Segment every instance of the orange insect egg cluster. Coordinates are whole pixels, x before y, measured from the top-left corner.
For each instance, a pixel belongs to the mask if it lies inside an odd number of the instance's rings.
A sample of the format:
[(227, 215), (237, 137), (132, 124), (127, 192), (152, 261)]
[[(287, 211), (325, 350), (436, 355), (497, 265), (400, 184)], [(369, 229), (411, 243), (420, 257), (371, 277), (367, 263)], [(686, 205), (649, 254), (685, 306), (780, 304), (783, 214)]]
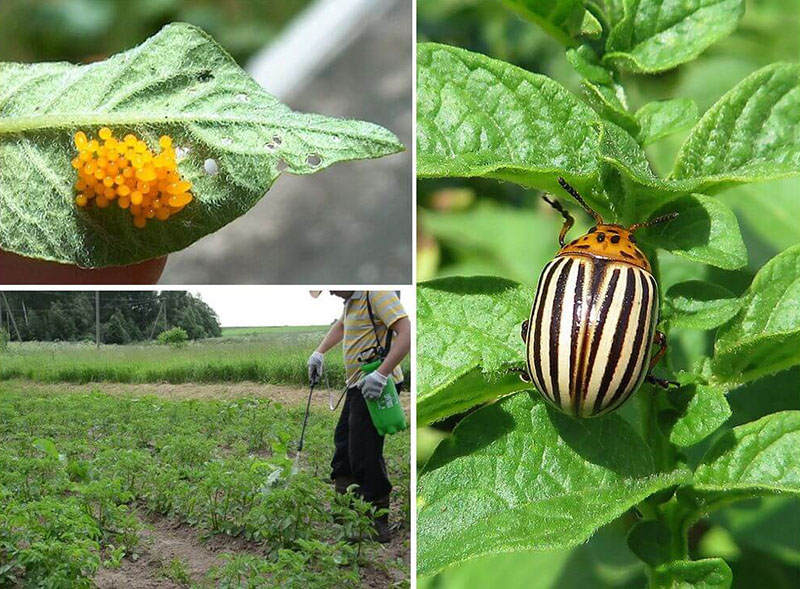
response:
[(115, 139), (110, 129), (105, 126), (98, 131), (99, 140), (89, 139), (85, 133), (79, 130), (73, 138), (79, 155), (72, 160), (72, 166), (77, 170), (78, 176), (75, 188), (78, 193), (75, 199), (76, 206), (83, 208), (93, 203), (100, 208), (106, 208), (115, 201), (120, 208), (129, 210), (136, 228), (144, 228), (148, 219), (165, 220), (177, 213), (192, 201), (191, 182), (182, 180), (177, 169), (176, 157), (170, 136), (163, 136), (158, 140), (162, 151), (155, 155), (145, 143), (130, 133), (121, 140)]

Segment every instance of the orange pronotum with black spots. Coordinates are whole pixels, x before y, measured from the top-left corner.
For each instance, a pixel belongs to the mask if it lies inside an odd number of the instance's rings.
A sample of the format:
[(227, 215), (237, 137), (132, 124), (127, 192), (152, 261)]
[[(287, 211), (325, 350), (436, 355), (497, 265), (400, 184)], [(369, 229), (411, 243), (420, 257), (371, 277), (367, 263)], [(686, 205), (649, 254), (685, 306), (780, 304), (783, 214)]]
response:
[(597, 226), (590, 228), (587, 234), (570, 242), (561, 248), (557, 255), (585, 255), (628, 263), (651, 272), (651, 267), (648, 260), (636, 244), (636, 239), (631, 231), (617, 224), (598, 224)]
[(154, 154), (145, 143), (132, 134), (128, 134), (121, 140), (114, 139), (111, 129), (104, 127), (98, 131), (99, 140), (89, 139), (83, 131), (76, 132), (73, 139), (79, 154), (70, 162), (79, 175), (74, 187), (78, 194), (74, 200), (78, 207), (84, 208), (93, 203), (99, 208), (106, 208), (115, 200), (120, 208), (128, 210), (133, 217), (134, 226), (144, 228), (148, 219), (166, 220), (179, 212), (192, 201), (191, 183), (182, 179), (177, 168), (176, 156), (170, 136), (165, 135), (159, 138), (160, 153)]

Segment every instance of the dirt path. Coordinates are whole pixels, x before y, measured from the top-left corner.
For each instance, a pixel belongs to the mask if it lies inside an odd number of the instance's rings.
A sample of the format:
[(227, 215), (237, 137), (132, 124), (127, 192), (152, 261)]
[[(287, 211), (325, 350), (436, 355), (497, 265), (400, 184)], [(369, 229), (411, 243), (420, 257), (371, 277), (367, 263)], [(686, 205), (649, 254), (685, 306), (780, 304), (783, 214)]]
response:
[(151, 522), (151, 526), (140, 533), (139, 557), (135, 562), (126, 557), (118, 569), (101, 568), (94, 580), (99, 589), (168, 589), (179, 588), (184, 586), (168, 578), (165, 573), (170, 563), (175, 559), (179, 560), (193, 581), (200, 581), (211, 567), (222, 564), (221, 555), (210, 546), (205, 546), (198, 541), (196, 532), (187, 526), (174, 524), (167, 519), (159, 518)]
[[(0, 383), (1, 389), (58, 394), (85, 394), (94, 391), (100, 391), (107, 394), (121, 396), (155, 396), (171, 400), (194, 399), (221, 399), (226, 400), (247, 397), (265, 398), (288, 405), (306, 403), (308, 396), (308, 389), (299, 388), (283, 385), (275, 385), (253, 382), (200, 384), (196, 383), (172, 384), (166, 383), (127, 383), (105, 382), (84, 384), (66, 383), (46, 383), (24, 380), (11, 380)], [(329, 390), (321, 389), (314, 393), (312, 400), (313, 407), (327, 408), (329, 401)], [(403, 393), (400, 399), (407, 412), (410, 404), (410, 395)], [(331, 391), (336, 401), (342, 391)]]
[[(222, 565), (224, 561), (222, 555), (227, 552), (244, 552), (255, 555), (265, 555), (264, 551), (258, 546), (237, 538), (220, 535), (212, 537), (206, 542), (201, 542), (198, 531), (185, 524), (178, 524), (166, 518), (138, 513), (139, 517), (147, 527), (140, 532), (140, 541), (137, 561), (126, 558), (118, 569), (101, 568), (94, 579), (98, 589), (178, 589), (187, 586), (170, 579), (167, 573), (170, 563), (174, 560), (180, 561), (182, 570), (186, 572), (194, 583), (200, 583), (212, 567)], [(409, 566), (409, 542), (407, 532), (394, 531), (392, 542), (380, 548), (380, 560), (387, 563), (402, 560)], [(403, 579), (400, 571), (393, 569), (387, 572), (377, 568), (370, 568), (362, 571), (362, 586), (376, 589), (388, 587)]]

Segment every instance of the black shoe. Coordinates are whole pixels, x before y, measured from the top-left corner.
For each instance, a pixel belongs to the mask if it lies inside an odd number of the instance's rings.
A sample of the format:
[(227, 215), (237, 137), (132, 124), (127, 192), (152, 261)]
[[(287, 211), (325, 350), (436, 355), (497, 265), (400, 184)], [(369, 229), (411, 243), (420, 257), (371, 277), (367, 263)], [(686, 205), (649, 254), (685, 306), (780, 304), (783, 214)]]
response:
[(391, 532), (388, 520), (388, 514), (373, 519), (373, 525), (371, 530), (364, 536), (351, 536), (346, 540), (350, 543), (358, 543), (367, 540), (385, 544), (391, 542)]
[(389, 543), (391, 540), (391, 532), (388, 519), (388, 514), (372, 519), (374, 528), (372, 534), (372, 539), (377, 542), (383, 544)]

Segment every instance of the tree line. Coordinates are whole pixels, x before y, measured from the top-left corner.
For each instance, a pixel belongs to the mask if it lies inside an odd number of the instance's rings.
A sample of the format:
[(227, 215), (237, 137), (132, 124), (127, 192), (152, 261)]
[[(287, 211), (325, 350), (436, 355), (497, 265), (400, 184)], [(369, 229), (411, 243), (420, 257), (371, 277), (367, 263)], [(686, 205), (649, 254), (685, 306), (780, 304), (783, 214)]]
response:
[[(123, 344), (155, 338), (163, 331), (176, 327), (184, 328), (190, 340), (221, 336), (221, 329), (216, 312), (199, 298), (186, 291), (106, 291), (99, 293), (100, 333), (102, 343)], [(23, 341), (68, 341), (95, 340), (96, 326), (95, 292), (12, 292), (6, 291), (4, 300), (0, 298), (0, 328), (5, 329), (12, 339), (17, 339), (17, 332)]]

